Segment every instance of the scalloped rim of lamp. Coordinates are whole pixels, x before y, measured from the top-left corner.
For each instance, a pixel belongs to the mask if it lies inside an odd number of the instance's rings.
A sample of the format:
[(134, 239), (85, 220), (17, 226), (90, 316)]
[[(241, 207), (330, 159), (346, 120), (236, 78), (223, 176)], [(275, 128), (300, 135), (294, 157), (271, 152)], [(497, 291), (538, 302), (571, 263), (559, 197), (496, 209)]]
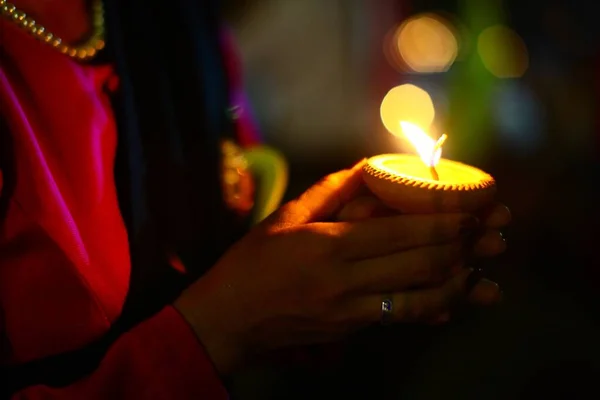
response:
[(481, 175), (482, 178), (478, 181), (466, 183), (446, 183), (437, 181), (430, 179), (419, 178), (388, 171), (386, 167), (382, 165), (385, 160), (391, 157), (414, 157), (413, 155), (403, 154), (384, 154), (369, 158), (362, 170), (375, 178), (397, 183), (402, 185), (431, 190), (448, 191), (477, 191), (490, 188), (496, 185), (493, 177), (479, 169), (463, 163), (444, 159), (444, 162), (453, 164), (465, 169), (472, 170), (474, 174)]

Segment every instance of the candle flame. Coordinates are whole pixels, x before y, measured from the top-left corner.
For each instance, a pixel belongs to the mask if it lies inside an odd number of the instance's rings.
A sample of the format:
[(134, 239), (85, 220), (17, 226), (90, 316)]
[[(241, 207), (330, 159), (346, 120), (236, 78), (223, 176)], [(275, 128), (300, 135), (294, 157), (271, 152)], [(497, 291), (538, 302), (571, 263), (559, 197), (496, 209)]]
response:
[(447, 135), (443, 135), (436, 141), (434, 140), (428, 135), (418, 126), (412, 123), (401, 120), (400, 125), (404, 134), (411, 144), (412, 144), (424, 163), (430, 167), (435, 167), (441, 158), (443, 144), (447, 138)]

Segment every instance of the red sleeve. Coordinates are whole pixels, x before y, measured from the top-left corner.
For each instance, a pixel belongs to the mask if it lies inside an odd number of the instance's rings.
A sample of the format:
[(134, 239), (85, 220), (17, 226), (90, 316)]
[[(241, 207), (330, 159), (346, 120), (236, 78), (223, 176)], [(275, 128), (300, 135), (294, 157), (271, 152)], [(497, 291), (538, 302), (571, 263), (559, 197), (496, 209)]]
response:
[(227, 393), (203, 348), (188, 325), (174, 308), (166, 307), (160, 313), (123, 335), (111, 348), (96, 371), (91, 375), (65, 388), (52, 388), (41, 386), (30, 387), (14, 395), (13, 399), (84, 399), (88, 400), (103, 399), (203, 399), (207, 400), (228, 399)]

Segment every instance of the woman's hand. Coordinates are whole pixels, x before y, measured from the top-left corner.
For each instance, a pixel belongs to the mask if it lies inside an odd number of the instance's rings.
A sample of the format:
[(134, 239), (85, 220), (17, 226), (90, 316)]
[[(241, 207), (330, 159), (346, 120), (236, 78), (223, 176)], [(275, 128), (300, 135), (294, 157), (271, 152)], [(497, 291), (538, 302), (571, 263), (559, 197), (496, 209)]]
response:
[[(473, 232), (473, 242), (472, 255), (479, 257), (491, 257), (496, 256), (502, 253), (506, 250), (506, 244), (500, 231), (510, 223), (511, 218), (511, 214), (508, 208), (500, 203), (495, 203), (481, 213), (478, 217), (481, 221), (480, 227)], [(390, 209), (374, 196), (369, 194), (364, 194), (353, 199), (344, 205), (337, 215), (335, 220), (342, 221), (356, 221), (365, 220), (369, 218), (398, 215), (398, 212)]]
[[(193, 328), (220, 372), (226, 375), (248, 356), (289, 345), (307, 344), (334, 340), (354, 330), (380, 321), (383, 298), (393, 299), (392, 320), (396, 322), (432, 322), (447, 314), (453, 306), (466, 300), (468, 271), (453, 272), (453, 268), (463, 263), (465, 248), (477, 226), (477, 219), (465, 214), (427, 215), (397, 215), (358, 221), (328, 222), (355, 196), (362, 184), (361, 164), (351, 169), (332, 174), (311, 188), (297, 199), (285, 205), (233, 246), (209, 272), (186, 290), (174, 304)], [(471, 299), (488, 304), (500, 299), (497, 285), (482, 280), (475, 286), (480, 296)]]
[[(466, 249), (471, 256), (477, 258), (485, 258), (497, 256), (506, 250), (506, 244), (500, 230), (508, 225), (511, 220), (511, 214), (508, 208), (500, 203), (494, 203), (480, 213), (478, 217), (481, 221), (479, 228), (473, 231), (471, 239), (466, 241), (472, 245), (467, 244)], [(337, 221), (357, 221), (386, 216), (399, 215), (398, 211), (392, 210), (369, 192), (365, 187), (361, 194), (345, 204), (335, 217)], [(479, 285), (469, 290), (471, 299), (479, 303), (486, 303), (485, 297), (491, 296), (492, 302), (495, 297), (494, 291), (487, 290), (485, 285)], [(481, 271), (476, 271), (469, 278), (467, 282), (468, 289), (476, 284), (482, 277)], [(446, 313), (431, 321), (434, 324), (447, 322), (450, 318), (450, 314)], [(465, 265), (453, 267), (453, 271), (456, 275), (463, 269)], [(489, 285), (495, 283), (485, 280), (483, 281)]]

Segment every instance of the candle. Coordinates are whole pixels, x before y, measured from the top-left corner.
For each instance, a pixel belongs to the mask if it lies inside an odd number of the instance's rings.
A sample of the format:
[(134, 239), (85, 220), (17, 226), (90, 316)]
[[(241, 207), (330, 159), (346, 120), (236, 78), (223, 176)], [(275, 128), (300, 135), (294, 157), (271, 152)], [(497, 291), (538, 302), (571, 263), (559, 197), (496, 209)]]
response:
[(479, 169), (465, 164), (441, 158), (442, 147), (448, 136), (442, 135), (436, 142), (418, 126), (408, 122), (399, 123), (405, 136), (415, 148), (418, 155), (406, 154), (385, 154), (372, 157), (368, 160), (363, 170), (364, 182), (378, 198), (390, 207), (406, 213), (456, 212), (465, 211), (476, 211), (484, 207), (493, 200), (496, 187), (493, 177)]

